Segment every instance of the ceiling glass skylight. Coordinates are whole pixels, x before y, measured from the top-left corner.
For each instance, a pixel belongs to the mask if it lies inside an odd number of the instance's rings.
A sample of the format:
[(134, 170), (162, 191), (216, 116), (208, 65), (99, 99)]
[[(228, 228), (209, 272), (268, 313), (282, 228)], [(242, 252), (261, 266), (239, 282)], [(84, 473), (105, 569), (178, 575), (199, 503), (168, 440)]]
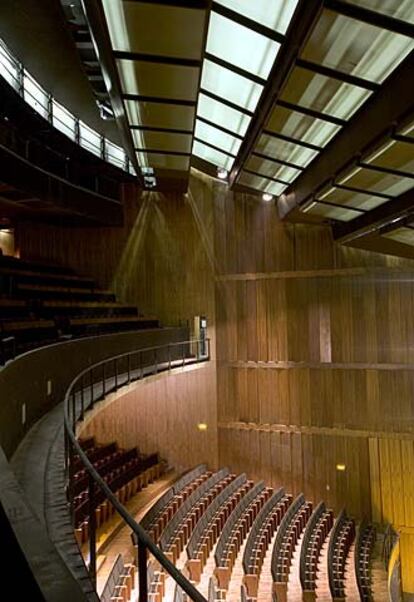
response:
[(281, 96), (281, 99), (294, 105), (297, 105), (344, 120), (348, 120), (371, 94), (369, 90), (333, 79), (313, 72), (309, 70), (296, 67), (293, 71)]
[(145, 148), (162, 151), (173, 152), (191, 152), (192, 136), (191, 134), (180, 134), (172, 132), (142, 131), (132, 130), (133, 141), (136, 148)]
[(179, 155), (158, 153), (136, 152), (138, 161), (140, 167), (148, 165), (155, 168), (178, 170), (182, 170), (184, 171), (189, 169), (190, 157)]
[(369, 164), (387, 169), (387, 168), (414, 175), (414, 145), (413, 143), (390, 140), (380, 148), (367, 157), (362, 158), (364, 162)]
[(277, 133), (322, 147), (326, 145), (336, 133), (340, 130), (340, 126), (335, 124), (300, 113), (296, 111), (289, 110), (280, 106), (275, 106), (266, 124), (266, 129)]
[(369, 193), (359, 192), (349, 190), (335, 187), (330, 187), (318, 192), (315, 196), (316, 199), (334, 204), (343, 205), (363, 210), (371, 210), (389, 201), (385, 198), (373, 195)]
[(202, 121), (196, 120), (195, 137), (210, 144), (217, 147), (230, 154), (236, 155), (241, 145), (241, 140), (230, 135), (225, 132)]
[(201, 87), (202, 88), (239, 106), (250, 111), (254, 111), (263, 89), (263, 86), (252, 81), (228, 69), (218, 65), (206, 59), (203, 64)]
[(259, 139), (255, 149), (256, 151), (268, 156), (288, 162), (301, 167), (305, 167), (318, 153), (318, 151), (307, 148), (294, 143), (270, 136), (266, 134), (262, 134)]
[(209, 29), (206, 48), (207, 52), (225, 61), (230, 64), (240, 68), (261, 78), (266, 79), (272, 67), (275, 58), (280, 46), (280, 44), (272, 40), (217, 13), (213, 10), (210, 17)]
[(192, 132), (194, 119), (195, 110), (195, 106), (186, 106), (170, 103), (146, 102), (140, 102), (133, 100), (125, 100), (126, 111), (131, 126), (140, 126), (187, 130)]
[(362, 213), (354, 209), (349, 209), (328, 204), (314, 202), (307, 207), (303, 212), (316, 215), (323, 217), (327, 219), (331, 219), (339, 221), (347, 222), (352, 220), (362, 215)]
[(299, 0), (217, 0), (217, 3), (222, 5), (278, 32), (284, 35), (288, 27), (297, 4)]
[(233, 164), (235, 158), (218, 150), (208, 146), (197, 140), (194, 140), (192, 153), (197, 157), (209, 162), (216, 166), (223, 168), (229, 171)]
[(382, 14), (414, 24), (414, 17), (413, 4), (412, 0), (346, 0), (347, 3), (357, 5)]
[(386, 238), (394, 240), (401, 243), (411, 245), (409, 246), (414, 246), (414, 229), (406, 227), (400, 227), (393, 231), (382, 234)]
[(269, 160), (252, 154), (246, 163), (246, 167), (250, 170), (269, 177), (275, 178), (287, 183), (292, 182), (302, 171), (299, 169), (281, 164), (273, 160)]
[(197, 111), (197, 115), (204, 118), (237, 134), (242, 136), (245, 134), (251, 118), (246, 114), (236, 110), (223, 103), (211, 98), (201, 92), (199, 96)]
[(414, 47), (414, 40), (405, 36), (338, 14), (330, 10), (324, 10), (305, 47), (301, 57), (310, 61), (362, 78), (375, 82), (380, 83), (387, 77)]
[(263, 192), (267, 192), (273, 194), (277, 196), (281, 194), (285, 189), (286, 185), (271, 180), (267, 178), (255, 175), (245, 171), (242, 171), (239, 179), (239, 183), (247, 186), (251, 188), (255, 188)]
[(347, 174), (338, 179), (337, 183), (367, 191), (377, 192), (392, 196), (398, 196), (413, 187), (414, 181), (412, 178), (406, 178), (385, 173), (372, 169), (368, 169), (361, 167), (356, 167)]

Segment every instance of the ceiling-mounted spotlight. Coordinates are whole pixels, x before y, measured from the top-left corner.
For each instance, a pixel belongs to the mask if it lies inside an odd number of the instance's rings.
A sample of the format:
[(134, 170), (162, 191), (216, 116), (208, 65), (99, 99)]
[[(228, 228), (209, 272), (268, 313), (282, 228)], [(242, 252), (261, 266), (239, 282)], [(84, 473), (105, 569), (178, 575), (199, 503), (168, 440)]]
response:
[(143, 177), (143, 180), (145, 188), (148, 189), (155, 188), (157, 184), (156, 178), (154, 173), (154, 169), (150, 167), (141, 167), (141, 173)]
[(262, 196), (262, 200), (268, 202), (272, 201), (273, 199), (273, 195), (269, 193), (263, 193)]
[(222, 168), (217, 168), (217, 175), (219, 179), (223, 180), (227, 180), (228, 176), (228, 172), (226, 169)]

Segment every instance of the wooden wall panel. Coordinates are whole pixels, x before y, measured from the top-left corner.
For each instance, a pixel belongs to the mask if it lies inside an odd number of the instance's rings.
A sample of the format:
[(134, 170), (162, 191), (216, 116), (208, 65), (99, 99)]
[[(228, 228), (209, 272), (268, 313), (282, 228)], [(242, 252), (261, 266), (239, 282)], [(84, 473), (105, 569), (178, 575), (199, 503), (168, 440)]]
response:
[[(215, 394), (215, 372), (214, 363), (181, 369), (177, 369), (170, 374), (162, 374), (146, 378), (110, 396), (104, 407), (99, 409), (86, 420), (81, 432), (82, 436), (94, 435), (99, 442), (108, 442), (116, 440), (121, 447), (128, 448), (137, 446), (145, 453), (157, 452), (179, 471), (186, 470), (198, 463), (204, 462), (213, 468), (218, 466), (218, 455)], [(197, 423), (205, 423), (209, 426), (206, 431), (198, 431)]]

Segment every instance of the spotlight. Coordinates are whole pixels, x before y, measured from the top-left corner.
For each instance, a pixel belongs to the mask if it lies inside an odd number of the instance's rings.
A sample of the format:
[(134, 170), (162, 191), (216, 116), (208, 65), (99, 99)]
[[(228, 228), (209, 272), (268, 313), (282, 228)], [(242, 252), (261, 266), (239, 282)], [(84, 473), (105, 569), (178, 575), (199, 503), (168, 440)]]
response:
[(269, 193), (263, 193), (262, 198), (263, 201), (269, 202), (273, 200), (273, 195)]
[(198, 430), (201, 431), (206, 431), (208, 427), (209, 426), (205, 423), (198, 423), (197, 426)]
[(342, 463), (338, 463), (336, 466), (336, 470), (342, 472), (344, 472), (346, 469), (346, 465)]
[(226, 169), (222, 168), (217, 168), (217, 175), (219, 179), (223, 180), (227, 180), (228, 176), (228, 172)]
[(114, 120), (115, 118), (112, 108), (103, 102), (99, 100), (97, 100), (97, 105), (99, 109), (101, 119), (106, 120), (104, 121)]

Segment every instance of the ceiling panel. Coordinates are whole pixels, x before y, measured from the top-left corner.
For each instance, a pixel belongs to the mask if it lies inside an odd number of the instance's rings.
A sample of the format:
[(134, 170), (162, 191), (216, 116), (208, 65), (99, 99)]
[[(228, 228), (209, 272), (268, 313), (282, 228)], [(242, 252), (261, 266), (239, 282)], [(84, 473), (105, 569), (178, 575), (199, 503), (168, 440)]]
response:
[(394, 197), (403, 193), (413, 187), (414, 183), (414, 179), (405, 178), (361, 167), (357, 167), (346, 175), (339, 178), (336, 183), (368, 191), (377, 192)]
[(385, 198), (374, 196), (369, 193), (353, 191), (336, 187), (330, 187), (320, 191), (315, 195), (315, 199), (339, 205), (347, 206), (363, 210), (371, 210), (389, 201)]
[(227, 154), (204, 144), (198, 140), (194, 140), (193, 149), (192, 151), (193, 155), (211, 163), (214, 165), (227, 170), (230, 170), (232, 166), (235, 158)]
[(322, 147), (326, 145), (335, 134), (340, 130), (340, 126), (317, 118), (284, 108), (280, 106), (275, 106), (266, 124), (266, 129), (296, 139)]
[(202, 121), (196, 120), (195, 137), (200, 140), (217, 147), (230, 154), (235, 155), (239, 149), (241, 142), (241, 140), (232, 136), (225, 132)]
[(253, 20), (282, 34), (286, 32), (299, 0), (217, 0), (217, 3), (239, 13), (244, 16)]
[(271, 180), (267, 178), (255, 175), (245, 171), (243, 171), (239, 180), (239, 183), (247, 186), (253, 188), (255, 188), (261, 191), (276, 195), (277, 196), (281, 194), (285, 189), (286, 185)]
[(225, 104), (206, 95), (201, 92), (198, 101), (197, 114), (202, 117), (220, 126), (232, 131), (236, 134), (243, 136), (245, 134), (251, 118), (247, 115)]
[(293, 181), (301, 172), (301, 170), (293, 167), (284, 165), (272, 160), (265, 159), (256, 155), (252, 154), (246, 162), (246, 168), (250, 170), (261, 174), (270, 177), (282, 180), (284, 182), (288, 183)]
[(137, 152), (137, 157), (140, 165), (144, 166), (148, 165), (156, 169), (169, 169), (182, 171), (186, 171), (189, 169), (190, 161), (190, 157), (178, 155), (158, 153), (151, 153)]
[(300, 167), (304, 167), (309, 164), (309, 163), (319, 152), (300, 145), (273, 137), (266, 134), (262, 134), (256, 146), (255, 151), (265, 155), (291, 163)]
[(205, 16), (204, 11), (189, 8), (169, 6), (156, 3), (143, 3), (133, 0), (102, 0), (113, 49), (116, 51), (131, 52), (179, 58), (201, 59)]
[(183, 106), (170, 103), (144, 102), (125, 100), (125, 104), (130, 126), (142, 126), (172, 129), (180, 129), (192, 132), (195, 114), (195, 106)]
[(333, 69), (378, 83), (382, 82), (395, 68), (414, 47), (414, 40), (405, 36), (336, 13), (330, 10), (324, 10), (302, 53), (302, 58)]
[(166, 132), (142, 131), (132, 130), (133, 141), (136, 148), (145, 148), (163, 151), (185, 152), (189, 153), (191, 152), (192, 138), (192, 134), (181, 134)]
[(399, 171), (414, 175), (414, 143), (404, 142), (394, 140), (390, 140), (383, 145), (377, 150), (363, 159), (365, 163), (387, 169), (390, 169)]
[(341, 119), (346, 120), (350, 118), (355, 112), (368, 98), (372, 92), (366, 89), (343, 82), (299, 67), (295, 67), (281, 95), (282, 100), (301, 107), (309, 108), (322, 114), (326, 114)]
[(249, 111), (254, 111), (263, 89), (263, 86), (244, 77), (227, 68), (218, 65), (209, 60), (205, 60), (203, 66), (201, 88), (206, 90), (232, 103)]
[(362, 213), (354, 209), (350, 209), (328, 204), (314, 202), (303, 211), (306, 213), (323, 217), (323, 218), (346, 222), (350, 221), (362, 215)]
[(280, 46), (280, 44), (240, 24), (217, 13), (213, 10), (210, 17), (209, 30), (206, 48), (207, 52), (245, 71), (264, 79), (268, 76)]
[(414, 229), (407, 227), (400, 227), (395, 230), (382, 234), (385, 238), (394, 240), (401, 243), (411, 245), (409, 246), (414, 246)]
[(347, 4), (352, 4), (395, 18), (414, 24), (414, 13), (412, 0), (346, 0)]

